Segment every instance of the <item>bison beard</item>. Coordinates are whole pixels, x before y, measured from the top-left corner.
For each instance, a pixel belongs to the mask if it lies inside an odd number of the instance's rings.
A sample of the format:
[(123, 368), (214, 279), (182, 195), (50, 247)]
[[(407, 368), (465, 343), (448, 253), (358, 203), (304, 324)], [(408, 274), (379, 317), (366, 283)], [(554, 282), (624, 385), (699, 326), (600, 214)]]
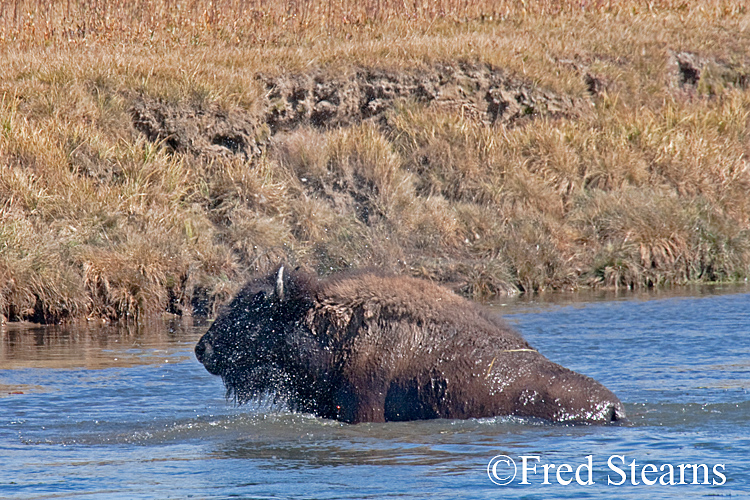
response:
[(370, 273), (340, 275), (321, 280), (300, 272), (287, 273), (282, 265), (275, 274), (249, 282), (225, 309), (195, 347), (196, 356), (209, 372), (222, 377), (229, 395), (241, 403), (270, 394), (276, 402), (282, 401), (292, 409), (350, 423), (445, 418), (478, 418), (505, 415), (537, 417), (553, 421), (608, 422), (625, 418), (623, 406), (617, 397), (598, 382), (547, 360), (502, 320), (476, 304), (430, 282), (407, 277), (388, 277)]

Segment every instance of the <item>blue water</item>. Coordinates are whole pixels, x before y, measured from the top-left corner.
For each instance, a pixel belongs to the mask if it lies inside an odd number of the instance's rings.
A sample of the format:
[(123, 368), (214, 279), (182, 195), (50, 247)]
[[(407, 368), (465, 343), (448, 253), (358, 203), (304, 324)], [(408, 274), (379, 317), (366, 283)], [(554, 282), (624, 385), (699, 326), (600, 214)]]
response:
[[(498, 307), (536, 348), (553, 360), (602, 382), (622, 399), (630, 416), (628, 424), (609, 426), (570, 426), (513, 418), (350, 425), (284, 412), (266, 405), (236, 407), (224, 400), (221, 380), (208, 374), (192, 355), (192, 347), (208, 326), (168, 322), (125, 328), (105, 327), (27, 328), (7, 324), (0, 333), (0, 498), (217, 498), (382, 499), (453, 498), (484, 499), (601, 498), (655, 498), (750, 497), (750, 344), (750, 295), (744, 286), (729, 294), (708, 292), (688, 297), (636, 297), (565, 304), (525, 303)], [(488, 462), (499, 454), (516, 461), (517, 475), (507, 486), (494, 485), (488, 474)], [(705, 465), (706, 485), (702, 467), (693, 485), (693, 468), (685, 469), (685, 485), (645, 485), (642, 479), (657, 480), (671, 464), (680, 482), (679, 464)], [(522, 456), (536, 471), (527, 470), (527, 484), (522, 484)], [(592, 484), (580, 485), (575, 479), (576, 468), (583, 483), (587, 481), (590, 455)], [(562, 467), (561, 480), (570, 484), (559, 484), (555, 472)], [(544, 464), (548, 469), (548, 484), (544, 484)]]

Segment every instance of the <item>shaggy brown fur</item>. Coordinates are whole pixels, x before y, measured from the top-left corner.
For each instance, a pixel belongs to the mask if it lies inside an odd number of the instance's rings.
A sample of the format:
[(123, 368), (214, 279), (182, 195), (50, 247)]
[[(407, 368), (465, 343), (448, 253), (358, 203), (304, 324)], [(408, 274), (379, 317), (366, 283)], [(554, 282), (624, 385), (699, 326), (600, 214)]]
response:
[(222, 376), (230, 394), (242, 402), (270, 392), (294, 409), (353, 423), (438, 418), (475, 418), (508, 415), (537, 417), (554, 421), (607, 422), (624, 418), (624, 409), (617, 397), (598, 382), (553, 363), (532, 348), (522, 337), (491, 312), (430, 282), (407, 277), (388, 277), (371, 273), (337, 276), (320, 281), (302, 273), (285, 273), (283, 267), (274, 275), (248, 283), (195, 347), (197, 357), (211, 373)]

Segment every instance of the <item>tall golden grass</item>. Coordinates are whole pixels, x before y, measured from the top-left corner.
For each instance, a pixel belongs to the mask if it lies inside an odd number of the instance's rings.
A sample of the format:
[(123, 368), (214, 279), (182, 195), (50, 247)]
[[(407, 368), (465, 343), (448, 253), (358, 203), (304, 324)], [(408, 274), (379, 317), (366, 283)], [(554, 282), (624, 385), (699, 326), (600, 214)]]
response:
[[(738, 79), (689, 88), (676, 88), (669, 64), (671, 51), (694, 51), (709, 60), (730, 64), (737, 75), (749, 74), (750, 14), (743, 1), (505, 1), (321, 1), (163, 0), (121, 1), (69, 0), (46, 2), (13, 0), (0, 3), (0, 316), (46, 322), (77, 318), (139, 319), (161, 313), (210, 315), (250, 274), (285, 260), (323, 273), (368, 265), (443, 281), (470, 295), (596, 286), (631, 288), (746, 279), (750, 273), (750, 91)], [(363, 67), (412, 72), (458, 61), (493, 65), (534, 86), (587, 103), (577, 116), (554, 119), (542, 116), (519, 125), (487, 124), (475, 117), (410, 101), (398, 103), (381, 122), (354, 123), (344, 127), (317, 128), (307, 125), (276, 135), (257, 156), (228, 155), (209, 157), (169, 149), (166, 139), (152, 142), (133, 126), (133, 102), (144, 98), (199, 113), (209, 109), (259, 116), (265, 91), (257, 75), (309, 74), (345, 76)], [(595, 96), (589, 93), (593, 76), (598, 81)]]
[(743, 1), (731, 0), (445, 0), (216, 0), (55, 0), (44, 2), (36, 0), (8, 0), (0, 4), (0, 40), (33, 43), (52, 43), (87, 39), (147, 42), (173, 39), (194, 40), (205, 35), (248, 42), (268, 41), (284, 31), (328, 33), (392, 21), (404, 22), (427, 29), (438, 19), (464, 23), (468, 20), (496, 21), (519, 16), (546, 16), (587, 13), (604, 15), (631, 14), (651, 14), (668, 11), (683, 15), (733, 16), (747, 12)]

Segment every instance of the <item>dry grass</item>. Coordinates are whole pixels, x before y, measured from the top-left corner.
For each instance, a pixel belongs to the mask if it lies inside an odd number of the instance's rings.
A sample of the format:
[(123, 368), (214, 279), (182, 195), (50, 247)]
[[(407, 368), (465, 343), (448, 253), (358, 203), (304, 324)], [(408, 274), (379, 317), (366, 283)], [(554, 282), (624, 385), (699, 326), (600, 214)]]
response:
[[(303, 2), (142, 0), (137, 2), (51, 1), (0, 2), (0, 316), (46, 322), (75, 318), (140, 318), (165, 312), (211, 314), (251, 272), (267, 270), (283, 260), (325, 273), (344, 268), (373, 266), (443, 281), (471, 295), (593, 286), (644, 287), (708, 281), (746, 280), (750, 272), (750, 59), (750, 13), (742, 1), (483, 1), (393, 2), (389, 0)], [(352, 77), (363, 68), (419, 74), (456, 61), (492, 65), (526, 84), (580, 103), (574, 116), (529, 118), (526, 122), (489, 124), (475, 114), (404, 98), (377, 119), (320, 127), (308, 123), (277, 132), (264, 124), (266, 90), (258, 76), (312, 75), (319, 79)], [(178, 132), (150, 138), (134, 125), (133, 110), (136, 102), (155, 102), (176, 111), (186, 134), (210, 117), (249, 117), (242, 131), (259, 145), (256, 152), (239, 154), (232, 143), (176, 143)], [(671, 53), (690, 50), (708, 62), (696, 87), (676, 86)]]
[(261, 0), (228, 0), (210, 1), (164, 0), (114, 1), (102, 2), (94, 0), (57, 0), (43, 3), (35, 0), (10, 0), (1, 4), (0, 11), (3, 39), (33, 43), (51, 43), (86, 38), (123, 41), (150, 42), (161, 39), (197, 42), (207, 35), (212, 39), (250, 43), (273, 40), (284, 32), (321, 34), (363, 28), (392, 21), (415, 25), (428, 30), (437, 19), (460, 23), (475, 19), (490, 22), (529, 16), (537, 17), (566, 15), (584, 12), (602, 15), (635, 14), (651, 15), (667, 11), (681, 15), (732, 16), (745, 13), (746, 6), (741, 2), (730, 0), (655, 0), (647, 2), (628, 0), (557, 1), (553, 0), (534, 0), (519, 2), (512, 0), (417, 0), (413, 1), (377, 0), (354, 1), (348, 0), (309, 0), (272, 2)]

